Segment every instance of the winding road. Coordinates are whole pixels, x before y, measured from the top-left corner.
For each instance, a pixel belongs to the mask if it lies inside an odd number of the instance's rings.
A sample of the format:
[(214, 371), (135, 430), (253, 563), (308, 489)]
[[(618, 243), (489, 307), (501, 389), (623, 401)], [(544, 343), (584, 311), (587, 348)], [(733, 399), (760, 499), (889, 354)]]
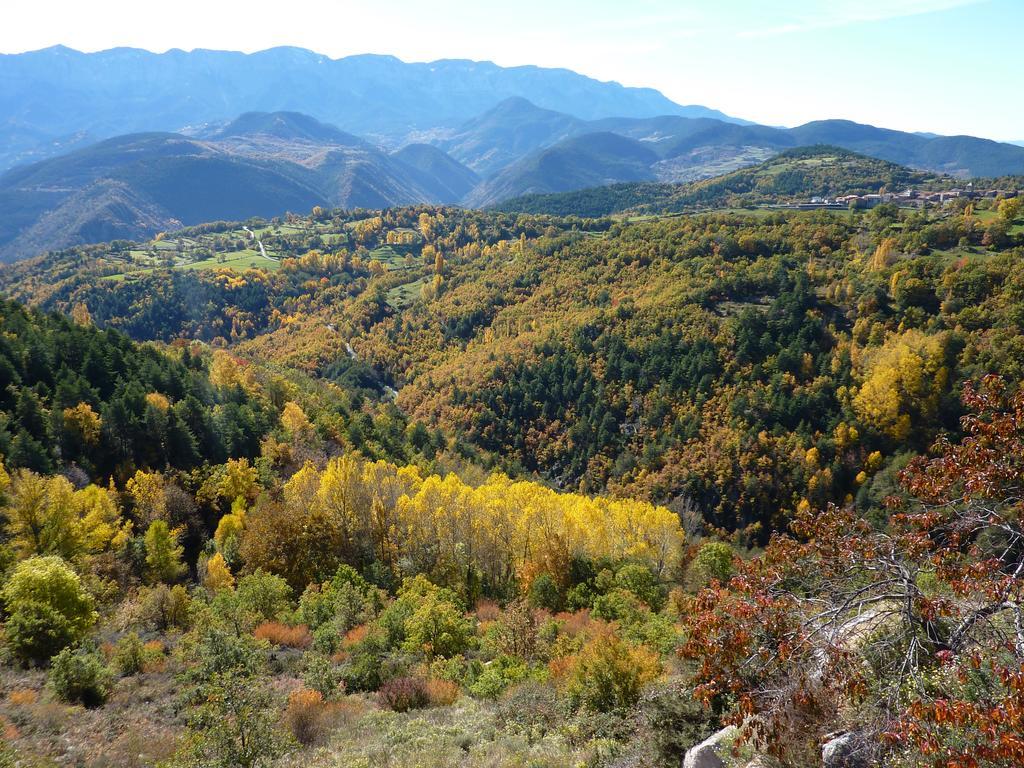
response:
[[(393, 400), (397, 399), (399, 393), (397, 390), (387, 385), (381, 385), (382, 388), (385, 394)], [(352, 360), (357, 360), (358, 358), (356, 353), (349, 341), (343, 341), (347, 353)], [(327, 326), (330, 328), (333, 330), (333, 326)]]
[(250, 238), (255, 241), (262, 257), (270, 261), (275, 262), (279, 261), (277, 258), (271, 257), (267, 254), (264, 246), (261, 240), (256, 237), (255, 233), (246, 226), (243, 226), (242, 229), (249, 234)]

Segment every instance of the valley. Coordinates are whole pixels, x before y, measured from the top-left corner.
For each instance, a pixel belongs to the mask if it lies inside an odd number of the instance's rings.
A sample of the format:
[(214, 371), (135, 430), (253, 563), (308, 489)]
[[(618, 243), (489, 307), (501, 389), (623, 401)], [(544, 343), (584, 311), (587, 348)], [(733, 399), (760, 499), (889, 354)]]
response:
[[(1011, 50), (1021, 13), (1006, 0), (861, 4), (676, 3), (621, 7), (305, 4), (240, 13), (184, 0), (146, 22), (101, 0), (97, 6), (19, 7), (0, 33), (0, 65), (0, 768), (1018, 768), (1024, 749), (1024, 146), (979, 137), (1012, 134), (1014, 68), (998, 61), (983, 71), (979, 51)], [(564, 61), (627, 78), (665, 85), (665, 92), (577, 74)], [(22, 50), (73, 26), (83, 46)], [(765, 125), (698, 103), (703, 95), (761, 116)], [(244, 52), (198, 47), (244, 34)], [(400, 48), (422, 62), (351, 51)], [(100, 45), (145, 40), (154, 50)]]

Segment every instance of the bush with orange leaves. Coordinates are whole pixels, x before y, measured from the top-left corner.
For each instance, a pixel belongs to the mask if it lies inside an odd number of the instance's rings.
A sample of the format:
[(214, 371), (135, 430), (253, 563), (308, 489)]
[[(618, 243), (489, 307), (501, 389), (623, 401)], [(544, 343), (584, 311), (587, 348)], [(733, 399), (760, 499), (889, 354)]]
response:
[(269, 621), (258, 625), (254, 631), (254, 635), (257, 640), (266, 640), (271, 644), (277, 646), (298, 649), (306, 649), (312, 644), (312, 637), (306, 625), (291, 626), (280, 622)]
[(498, 619), (502, 612), (496, 601), (486, 599), (482, 599), (476, 602), (475, 611), (478, 622), (489, 622)]
[(408, 676), (395, 678), (383, 683), (378, 692), (380, 703), (385, 707), (397, 712), (404, 712), (415, 709), (423, 709), (431, 704), (426, 681), (421, 678)]
[(35, 704), (38, 699), (38, 690), (30, 688), (20, 688), (11, 691), (8, 697), (9, 704), (13, 706), (30, 706)]
[(322, 694), (318, 691), (302, 688), (292, 692), (289, 696), (284, 716), (284, 722), (291, 733), (300, 744), (307, 746), (323, 742), (331, 729), (332, 707), (324, 701)]
[(426, 683), (426, 691), (430, 706), (435, 707), (443, 707), (452, 705), (459, 699), (461, 692), (459, 687), (456, 683), (446, 680), (435, 678), (429, 678)]
[(349, 630), (345, 635), (342, 642), (342, 648), (349, 649), (359, 644), (366, 638), (369, 633), (369, 625), (365, 624), (360, 624)]

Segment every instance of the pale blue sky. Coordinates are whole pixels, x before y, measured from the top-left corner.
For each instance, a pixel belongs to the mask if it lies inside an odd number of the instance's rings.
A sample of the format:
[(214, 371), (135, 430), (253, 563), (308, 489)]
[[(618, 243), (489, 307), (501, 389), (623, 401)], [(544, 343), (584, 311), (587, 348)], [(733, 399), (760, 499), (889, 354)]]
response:
[(970, 134), (1005, 140), (1024, 140), (1024, 79), (1020, 57), (1024, 30), (1024, 0), (544, 0), (515, 0), (499, 3), (474, 0), (164, 0), (55, 0), (11, 3), (0, 26), (0, 52), (19, 52), (61, 43), (86, 51), (127, 44), (152, 50), (201, 47), (251, 51), (278, 45), (300, 45), (334, 57), (366, 52), (389, 53), (411, 62), (457, 57), (493, 61), (502, 65), (532, 64), (566, 67), (600, 79), (657, 88), (677, 102), (702, 104), (766, 124), (793, 125), (820, 118), (845, 118), (898, 129)]

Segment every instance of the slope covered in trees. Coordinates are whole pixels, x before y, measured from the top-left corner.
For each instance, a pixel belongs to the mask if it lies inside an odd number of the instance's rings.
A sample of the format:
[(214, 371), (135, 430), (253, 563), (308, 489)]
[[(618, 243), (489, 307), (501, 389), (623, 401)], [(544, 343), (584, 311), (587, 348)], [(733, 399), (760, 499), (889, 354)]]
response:
[[(379, 215), (326, 215), (321, 226), (345, 234), (346, 246), (332, 255), (299, 251), (276, 271), (140, 270), (121, 280), (94, 280), (89, 269), (107, 269), (102, 253), (77, 261), (71, 253), (28, 264), (10, 275), (21, 296), (64, 311), (84, 302), (99, 322), (123, 328), (140, 338), (196, 337), (235, 346), (240, 355), (326, 377), (382, 408), (392, 396), (420, 446), (443, 444), (462, 460), (540, 476), (552, 484), (674, 503), (709, 521), (762, 538), (802, 505), (855, 497), (863, 510), (877, 509), (906, 453), (922, 451), (938, 432), (956, 427), (958, 383), (991, 371), (1016, 376), (1021, 364), (1012, 306), (1020, 244), (1019, 212), (1009, 203), (911, 213), (886, 206), (858, 213), (714, 214), (626, 223), (423, 208), (390, 210)], [(399, 259), (374, 259), (383, 247), (404, 249)]]
[(0, 365), (3, 381), (0, 451), (10, 466), (48, 472), (77, 465), (91, 476), (117, 474), (131, 468), (156, 468), (169, 466), (187, 470), (206, 461), (221, 462), (230, 457), (258, 455), (260, 439), (276, 420), (276, 413), (243, 391), (220, 388), (211, 383), (207, 370), (209, 360), (185, 347), (165, 351), (137, 345), (120, 333), (92, 328), (84, 308), (79, 307), (80, 324), (66, 318), (39, 314), (7, 301), (0, 307)]
[(654, 183), (616, 184), (556, 194), (531, 194), (499, 203), (494, 206), (502, 211), (558, 215), (603, 216), (626, 211), (638, 213), (658, 214), (726, 207), (741, 207), (847, 194), (877, 193), (881, 189), (897, 191), (912, 185), (945, 188), (959, 183), (950, 178), (911, 169), (832, 146), (810, 146), (785, 151), (764, 163), (710, 179), (681, 185)]
[(1019, 501), (1020, 399), (1012, 384), (1024, 378), (1024, 337), (1019, 316), (1024, 224), (1019, 198), (912, 211), (718, 212), (627, 221), (416, 207), (245, 222), (281, 259), (263, 269), (235, 269), (191, 251), (232, 247), (242, 225), (215, 222), (151, 242), (69, 249), (0, 272), (4, 291), (75, 320), (4, 304), (0, 368), (7, 380), (0, 500), (5, 652), (4, 739), (29, 756), (68, 762), (364, 766), (386, 750), (398, 761), (677, 766), (684, 751), (722, 727), (744, 760), (761, 751), (792, 764), (817, 764), (822, 742), (842, 728), (846, 744), (895, 763), (948, 765), (980, 749), (999, 768), (1019, 759), (1020, 637), (1013, 618), (1020, 595)]

